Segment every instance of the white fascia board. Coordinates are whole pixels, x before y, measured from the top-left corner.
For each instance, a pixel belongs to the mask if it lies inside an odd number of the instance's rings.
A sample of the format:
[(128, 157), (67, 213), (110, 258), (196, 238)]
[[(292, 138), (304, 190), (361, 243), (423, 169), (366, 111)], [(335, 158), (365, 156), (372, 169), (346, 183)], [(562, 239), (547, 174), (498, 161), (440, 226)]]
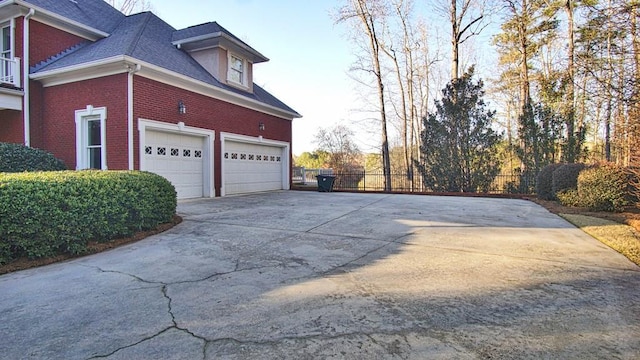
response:
[(128, 72), (133, 67), (135, 67), (135, 63), (128, 63), (122, 55), (116, 56), (99, 60), (53, 70), (40, 72), (29, 75), (30, 79), (40, 81), (44, 87), (56, 86), (79, 81), (86, 80)]
[(24, 9), (22, 9), (16, 5), (14, 0), (6, 0), (0, 3), (0, 21), (7, 21), (9, 20), (25, 14)]
[(95, 41), (101, 38), (105, 38), (109, 36), (109, 34), (102, 31), (73, 20), (63, 17), (55, 13), (45, 9), (43, 9), (21, 0), (9, 0), (5, 5), (12, 3), (19, 5), (25, 8), (25, 12), (29, 9), (34, 9), (35, 13), (32, 19), (62, 30), (66, 31), (89, 40)]
[(183, 44), (200, 41), (209, 39), (213, 39), (222, 36), (222, 32), (215, 32), (217, 33), (213, 33), (196, 36), (179, 40), (172, 42), (172, 45), (176, 46), (180, 46)]
[(22, 111), (23, 93), (24, 92), (15, 90), (0, 88), (0, 110), (4, 109), (8, 109)]
[(152, 64), (138, 61), (130, 57), (127, 61), (139, 63), (142, 66), (140, 72), (135, 74), (157, 81), (213, 98), (278, 117), (288, 120), (292, 120), (295, 118), (301, 118), (302, 116), (296, 112), (289, 112), (281, 109), (221, 88), (189, 77), (163, 68)]
[[(179, 48), (183, 45), (187, 44), (211, 39), (212, 40), (218, 38), (225, 40), (234, 45), (248, 54), (250, 54), (254, 63), (265, 62), (270, 60), (259, 52), (248, 45), (223, 32), (215, 32), (217, 33), (206, 34), (184, 39), (172, 42), (172, 45), (176, 46)], [(225, 48), (224, 43), (218, 41), (213, 44), (198, 48), (193, 50), (200, 50), (219, 46)]]
[(121, 55), (82, 64), (53, 70), (40, 72), (30, 75), (31, 79), (40, 81), (44, 87), (54, 86), (127, 72), (140, 64), (140, 70), (134, 74), (143, 77), (216, 99), (291, 121), (295, 118), (303, 117), (296, 112), (290, 112), (255, 100), (241, 95), (152, 64), (127, 56)]

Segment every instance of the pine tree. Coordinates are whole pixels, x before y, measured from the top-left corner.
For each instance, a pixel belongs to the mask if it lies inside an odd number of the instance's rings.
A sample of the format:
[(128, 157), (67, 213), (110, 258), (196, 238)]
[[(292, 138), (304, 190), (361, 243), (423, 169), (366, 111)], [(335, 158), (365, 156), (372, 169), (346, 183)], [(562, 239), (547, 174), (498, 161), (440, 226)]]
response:
[(484, 95), (482, 80), (473, 81), (474, 68), (472, 66), (462, 77), (453, 80), (442, 91), (442, 100), (436, 101), (436, 113), (430, 113), (423, 119), (424, 129), (421, 134), (421, 145), (422, 161), (415, 164), (423, 176), (424, 186), (435, 191), (458, 192), (486, 192), (501, 168), (497, 158), (497, 146), (501, 137), (491, 127), (495, 111), (488, 110), (483, 99)]

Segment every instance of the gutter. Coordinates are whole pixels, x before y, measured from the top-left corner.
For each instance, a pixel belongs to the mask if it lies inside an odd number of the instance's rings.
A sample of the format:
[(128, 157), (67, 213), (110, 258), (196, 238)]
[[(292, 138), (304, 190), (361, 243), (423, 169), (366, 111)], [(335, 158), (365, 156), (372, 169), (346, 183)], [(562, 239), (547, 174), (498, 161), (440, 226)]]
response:
[(85, 32), (84, 36), (79, 34), (75, 34), (82, 37), (89, 38), (94, 41), (100, 38), (105, 38), (109, 36), (109, 34), (105, 32), (71, 19), (59, 15), (54, 12), (33, 5), (23, 0), (9, 0), (6, 5), (13, 3), (28, 9), (33, 10), (38, 12), (38, 20), (42, 17), (53, 20), (59, 24), (61, 23), (70, 25), (83, 32)]
[[(127, 55), (119, 55), (95, 61), (57, 69), (39, 72), (31, 76), (32, 79), (46, 82), (47, 78), (62, 76), (75, 71), (91, 70), (92, 76), (87, 78), (94, 78), (98, 67), (114, 64), (121, 62), (127, 64), (134, 64), (142, 66), (140, 72), (141, 76), (165, 83), (166, 81), (159, 80), (155, 75), (159, 75), (166, 78), (170, 78), (185, 85), (178, 87), (210, 97), (215, 98), (241, 106), (246, 107), (282, 118), (300, 118), (303, 116), (295, 111), (291, 112), (236, 93), (189, 77), (178, 73), (131, 57)], [(119, 73), (123, 73), (128, 70), (120, 68)], [(170, 84), (176, 86), (175, 82)]]
[(133, 90), (133, 78), (135, 73), (141, 70), (141, 64), (135, 64), (133, 65), (127, 65), (128, 72), (127, 95), (127, 104), (128, 130), (127, 136), (128, 140), (128, 170), (134, 170), (134, 127)]
[(29, 20), (35, 13), (35, 9), (30, 7), (28, 14), (24, 16), (23, 31), (23, 89), (24, 93), (23, 100), (23, 111), (24, 133), (24, 146), (31, 147), (30, 134), (30, 94), (29, 71), (29, 55), (30, 47), (29, 45), (30, 41)]

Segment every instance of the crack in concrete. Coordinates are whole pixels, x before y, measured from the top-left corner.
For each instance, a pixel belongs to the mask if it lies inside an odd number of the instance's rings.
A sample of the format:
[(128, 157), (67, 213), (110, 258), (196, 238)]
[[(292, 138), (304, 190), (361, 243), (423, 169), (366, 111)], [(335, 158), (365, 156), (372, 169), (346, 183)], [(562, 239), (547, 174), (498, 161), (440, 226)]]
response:
[(138, 345), (144, 342), (152, 339), (161, 335), (169, 330), (173, 328), (174, 327), (168, 327), (151, 336), (144, 338), (141, 340), (129, 345), (123, 346), (107, 354), (100, 355), (96, 355), (89, 358), (87, 358), (87, 360), (98, 359), (107, 358), (113, 355), (119, 351), (127, 349)]
[(319, 225), (313, 227), (303, 232), (307, 233), (311, 233), (314, 230), (318, 228), (328, 224), (339, 219), (343, 218), (356, 212), (371, 206), (384, 200), (390, 196), (391, 195), (386, 195), (388, 196), (381, 197), (381, 198), (371, 202), (351, 211), (345, 213), (341, 215), (327, 221)]
[[(316, 225), (306, 230), (294, 230), (270, 227), (262, 226), (252, 226), (245, 224), (230, 223), (222, 221), (217, 221), (213, 219), (209, 220), (195, 219), (188, 219), (183, 216), (183, 222), (210, 223), (222, 225), (234, 226), (238, 227), (259, 229), (290, 232), (295, 234), (263, 243), (266, 244), (278, 240), (284, 240), (305, 233), (319, 234), (333, 236), (339, 236), (337, 235), (319, 233), (313, 233), (312, 231), (318, 228), (345, 217), (382, 201), (391, 196), (392, 195), (387, 195), (364, 205), (363, 205), (356, 209), (347, 212), (339, 216), (330, 219), (318, 225)], [(349, 236), (351, 238), (363, 239), (380, 240), (373, 238)]]
[[(88, 359), (89, 360), (94, 359), (107, 358), (123, 350), (134, 347), (145, 342), (153, 339), (163, 334), (172, 329), (175, 329), (184, 333), (185, 333), (194, 338), (203, 341), (202, 354), (204, 360), (206, 355), (206, 348), (208, 341), (207, 339), (194, 333), (187, 328), (185, 328), (178, 326), (175, 315), (172, 308), (173, 299), (167, 294), (167, 289), (170, 284), (167, 284), (159, 282), (149, 282), (147, 283), (162, 284), (161, 291), (163, 296), (167, 301), (167, 311), (171, 319), (173, 325), (163, 329), (160, 331), (150, 336), (144, 338), (137, 342), (120, 347), (107, 354), (94, 356)], [(101, 269), (104, 272), (112, 272), (130, 276), (142, 282), (148, 282), (138, 277), (130, 274), (113, 271), (105, 271)]]
[(207, 345), (207, 349), (217, 343), (229, 342), (237, 345), (260, 346), (272, 346), (280, 344), (287, 341), (306, 341), (310, 340), (321, 341), (334, 340), (360, 336), (369, 339), (373, 343), (385, 349), (385, 344), (381, 343), (372, 336), (400, 336), (409, 347), (408, 334), (419, 334), (440, 341), (440, 339), (431, 335), (431, 331), (420, 326), (413, 328), (409, 328), (398, 331), (384, 331), (364, 332), (360, 331), (337, 333), (333, 335), (323, 334), (300, 336), (285, 336), (267, 340), (242, 340), (231, 337), (224, 337), (208, 340)]

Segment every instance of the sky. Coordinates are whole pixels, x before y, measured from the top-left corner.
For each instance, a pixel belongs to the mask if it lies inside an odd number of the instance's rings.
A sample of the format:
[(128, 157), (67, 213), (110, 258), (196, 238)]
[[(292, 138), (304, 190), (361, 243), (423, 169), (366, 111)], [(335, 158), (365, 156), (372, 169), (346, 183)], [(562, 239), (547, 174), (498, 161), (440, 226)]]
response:
[[(315, 136), (320, 128), (330, 128), (338, 124), (344, 124), (354, 131), (356, 143), (363, 152), (376, 152), (380, 142), (378, 129), (364, 119), (372, 116), (361, 110), (368, 107), (363, 103), (362, 88), (348, 73), (355, 60), (353, 43), (348, 37), (348, 24), (335, 24), (334, 15), (344, 0), (151, 0), (152, 11), (175, 28), (179, 29), (208, 22), (215, 21), (271, 60), (265, 63), (256, 64), (254, 68), (254, 82), (261, 86), (302, 115), (302, 119), (293, 119), (293, 135), (292, 150), (294, 155), (314, 151), (317, 147)], [(424, 7), (415, 10), (428, 14), (431, 40), (437, 43), (444, 55), (440, 64), (446, 77), (450, 68), (446, 59), (449, 26), (443, 18), (430, 9), (425, 8), (427, 2), (416, 2)], [(474, 58), (467, 58), (465, 62), (477, 64), (476, 73), (494, 74), (492, 51), (468, 51)], [(481, 35), (468, 42), (469, 46), (488, 48), (493, 33), (498, 29), (494, 26), (493, 32), (485, 29)], [(443, 83), (435, 85), (443, 87)]]
[(339, 5), (340, 0), (187, 0), (152, 0), (152, 11), (175, 28), (179, 29), (211, 21), (215, 21), (268, 58), (268, 62), (254, 65), (254, 82), (264, 88), (303, 116), (293, 120), (293, 137), (292, 152), (297, 155), (305, 151), (316, 150), (315, 135), (320, 127), (330, 127), (336, 124), (349, 121), (354, 105), (358, 100), (354, 82), (348, 77), (348, 70), (354, 60), (344, 25), (335, 25), (331, 15)]

